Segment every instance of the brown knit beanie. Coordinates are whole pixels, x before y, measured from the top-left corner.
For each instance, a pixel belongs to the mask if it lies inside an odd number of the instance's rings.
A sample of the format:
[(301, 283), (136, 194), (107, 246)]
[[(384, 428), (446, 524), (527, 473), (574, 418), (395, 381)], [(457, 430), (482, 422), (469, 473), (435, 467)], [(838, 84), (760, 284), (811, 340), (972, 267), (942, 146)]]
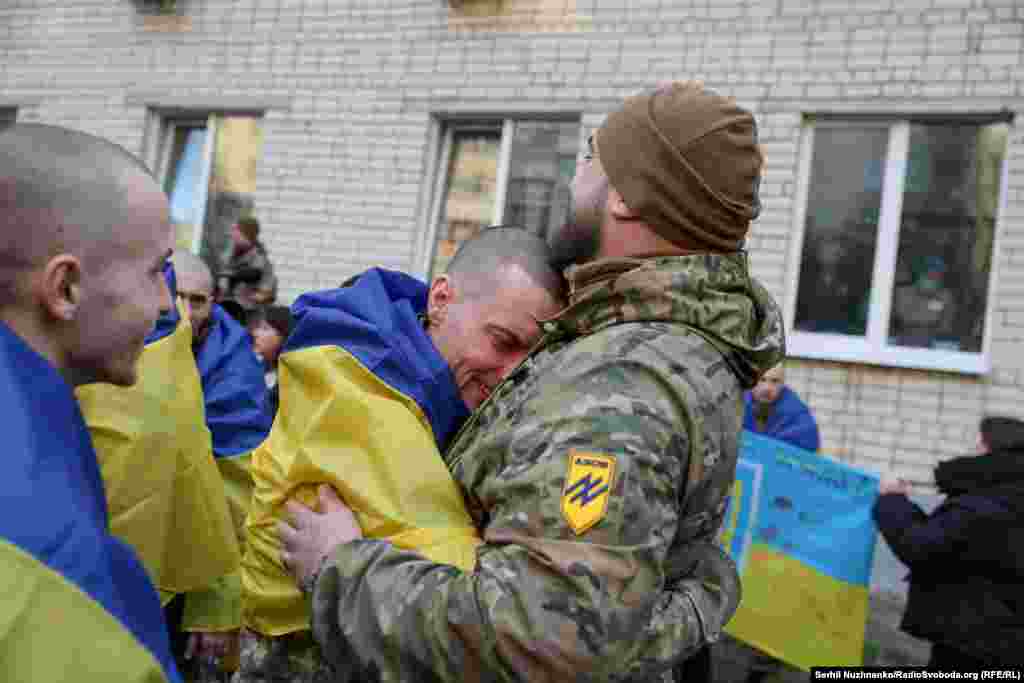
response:
[(251, 216), (244, 216), (238, 219), (237, 224), (240, 232), (251, 242), (255, 243), (259, 241), (260, 225), (259, 220)]
[(763, 157), (757, 143), (756, 123), (752, 115), (729, 98), (718, 95), (695, 82), (673, 83), (656, 91), (628, 98), (622, 108), (609, 115), (595, 136), (599, 159), (612, 186), (621, 194), (627, 205), (663, 237), (669, 240), (712, 251), (734, 251), (742, 248), (751, 221), (759, 214), (760, 204), (758, 195)]

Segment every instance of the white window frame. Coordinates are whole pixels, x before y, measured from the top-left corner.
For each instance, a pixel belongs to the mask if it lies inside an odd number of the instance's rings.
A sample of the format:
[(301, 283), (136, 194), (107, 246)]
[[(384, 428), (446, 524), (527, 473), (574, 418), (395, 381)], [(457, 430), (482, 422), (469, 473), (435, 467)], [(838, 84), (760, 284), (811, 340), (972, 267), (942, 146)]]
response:
[(528, 122), (549, 120), (563, 122), (576, 121), (583, 132), (583, 123), (578, 113), (553, 115), (524, 113), (512, 116), (476, 115), (469, 114), (435, 119), (434, 124), (436, 133), (433, 137), (435, 148), (428, 158), (433, 160), (433, 167), (427, 172), (433, 174), (425, 185), (431, 190), (428, 197), (429, 207), (425, 226), (419, 231), (420, 237), (412, 271), (424, 279), (430, 277), (436, 251), (440, 216), (444, 204), (448, 170), (451, 160), (455, 132), (482, 130), (492, 131), (500, 128), (501, 134), (496, 178), (495, 205), (492, 215), (491, 225), (503, 224), (508, 189), (513, 139), (516, 121)]
[[(801, 135), (794, 217), (794, 232), (789, 259), (786, 320), (787, 338), (787, 354), (792, 357), (982, 375), (991, 372), (991, 345), (994, 305), (999, 266), (1001, 218), (1005, 212), (1008, 178), (1007, 149), (1001, 171), (998, 206), (995, 223), (981, 352), (965, 352), (895, 346), (888, 343), (888, 326), (898, 254), (901, 213), (911, 123), (914, 117), (888, 119), (872, 122), (852, 116), (847, 118), (805, 119)], [(862, 337), (794, 330), (794, 326), (806, 224), (815, 130), (820, 127), (877, 125), (890, 129), (882, 185), (883, 189), (880, 209), (866, 334)]]
[(193, 226), (190, 250), (195, 254), (200, 254), (206, 221), (210, 176), (212, 172), (213, 156), (215, 150), (218, 120), (218, 111), (204, 115), (165, 115), (160, 117), (160, 135), (153, 168), (162, 187), (166, 187), (174, 141), (178, 129), (185, 128), (203, 127), (207, 130), (202, 157), (202, 172), (197, 200), (197, 214), (200, 218), (200, 223)]
[(415, 269), (420, 276), (425, 278), (429, 277), (436, 251), (440, 216), (444, 205), (446, 187), (453, 148), (455, 132), (492, 131), (500, 128), (500, 141), (495, 192), (495, 206), (492, 216), (492, 225), (500, 224), (503, 216), (511, 151), (511, 141), (514, 123), (512, 119), (488, 119), (484, 117), (438, 121), (443, 135), (433, 168), (432, 191), (430, 197), (430, 207), (426, 229), (420, 233), (424, 235)]

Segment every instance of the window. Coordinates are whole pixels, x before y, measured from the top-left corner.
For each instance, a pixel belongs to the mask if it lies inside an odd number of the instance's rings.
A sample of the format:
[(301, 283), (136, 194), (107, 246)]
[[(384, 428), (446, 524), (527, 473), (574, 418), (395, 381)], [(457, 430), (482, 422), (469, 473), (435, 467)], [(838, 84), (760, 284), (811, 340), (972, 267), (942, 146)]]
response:
[(802, 242), (796, 245), (799, 257), (790, 321), (789, 352), (796, 356), (977, 373), (987, 372), (986, 345), (990, 286), (997, 215), (1005, 179), (1003, 162), (1010, 125), (1003, 118), (942, 120), (932, 118), (894, 121), (860, 120), (820, 120), (807, 127), (802, 164)]
[(261, 154), (262, 138), (260, 119), (252, 115), (209, 114), (195, 117), (181, 116), (163, 118), (155, 167), (170, 201), (171, 217), (176, 233), (176, 246), (201, 255), (216, 272), (229, 261), (231, 248), (230, 231), (238, 216), (255, 212), (253, 199), (257, 165)]
[(442, 140), (428, 235), (429, 253), (426, 258), (427, 277), (443, 271), (461, 242), (490, 225), (509, 224), (522, 226), (544, 237), (552, 227), (566, 221), (571, 203), (569, 185), (574, 174), (579, 147), (579, 121), (504, 120), (468, 120), (447, 122), (442, 129)]

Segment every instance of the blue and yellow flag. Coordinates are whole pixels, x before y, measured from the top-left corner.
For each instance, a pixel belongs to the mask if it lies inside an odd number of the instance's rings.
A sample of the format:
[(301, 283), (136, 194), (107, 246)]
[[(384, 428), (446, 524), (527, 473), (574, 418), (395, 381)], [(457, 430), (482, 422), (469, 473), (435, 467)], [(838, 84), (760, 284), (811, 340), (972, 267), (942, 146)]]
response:
[(418, 316), (426, 309), (427, 285), (398, 272), (374, 269), (363, 274), (353, 286), (304, 295), (293, 306), (294, 329), (279, 360), (280, 409), (268, 441), (254, 452), (252, 469), (256, 487), (247, 523), (247, 544), (243, 558), (243, 604), (246, 626), (265, 635), (274, 636), (310, 628), (306, 603), (280, 559), (280, 545), (275, 528), (286, 500), (293, 497), (315, 506), (317, 484), (330, 483), (353, 510), (366, 537), (387, 539), (397, 546), (418, 551), (433, 561), (470, 569), (475, 565), (475, 550), (480, 541), (457, 486), (439, 453), (468, 415), (448, 367), (427, 334)]
[(196, 355), (206, 410), (206, 422), (212, 435), (214, 453), (217, 458), (239, 455), (251, 451), (265, 440), (270, 430), (273, 417), (270, 409), (262, 362), (254, 351), (249, 333), (222, 308), (215, 303), (212, 308), (209, 330)]
[(0, 479), (0, 586), (4, 606), (0, 611), (0, 680), (23, 683), (85, 683), (181, 681), (171, 655), (168, 635), (156, 590), (131, 548), (109, 533), (103, 483), (90, 436), (70, 388), (50, 364), (31, 349), (4, 324), (0, 322), (0, 411), (3, 415), (5, 445), (3, 475)]
[[(252, 478), (249, 470), (252, 450), (267, 438), (273, 420), (262, 363), (253, 350), (250, 334), (216, 303), (212, 310), (209, 330), (196, 354), (205, 407), (206, 423), (212, 436), (213, 450), (222, 479), (222, 495), (226, 495), (235, 535), (239, 543), (243, 542), (244, 522), (252, 492)], [(241, 597), (241, 580), (237, 570), (204, 590), (191, 592), (186, 598), (182, 627), (186, 631), (224, 631), (239, 628), (242, 622)]]
[[(77, 388), (76, 393), (96, 449), (106, 490), (112, 532), (135, 549), (166, 603), (175, 594), (206, 587), (239, 567), (239, 546), (225, 496), (223, 481), (213, 458), (210, 433), (205, 424), (203, 398), (192, 348), (192, 334), (188, 319), (174, 308), (160, 318), (148, 339), (137, 366), (138, 380), (131, 388), (99, 383)], [(164, 271), (173, 297), (176, 288), (172, 269)]]
[(744, 432), (734, 488), (723, 529), (723, 544), (739, 567), (744, 591), (740, 608), (726, 629), (731, 635), (803, 670), (815, 666), (856, 666), (862, 662), (876, 530), (870, 511), (878, 493), (878, 477), (826, 457), (750, 432)]

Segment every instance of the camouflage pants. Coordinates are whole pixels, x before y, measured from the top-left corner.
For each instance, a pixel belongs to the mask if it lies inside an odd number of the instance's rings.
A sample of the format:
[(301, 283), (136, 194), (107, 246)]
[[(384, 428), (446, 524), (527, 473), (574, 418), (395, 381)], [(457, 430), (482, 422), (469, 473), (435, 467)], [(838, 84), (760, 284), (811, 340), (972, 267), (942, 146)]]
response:
[(232, 683), (333, 683), (335, 679), (331, 667), (322, 657), (318, 646), (308, 630), (277, 637), (268, 637), (245, 630), (241, 634), (239, 669), (231, 679)]

